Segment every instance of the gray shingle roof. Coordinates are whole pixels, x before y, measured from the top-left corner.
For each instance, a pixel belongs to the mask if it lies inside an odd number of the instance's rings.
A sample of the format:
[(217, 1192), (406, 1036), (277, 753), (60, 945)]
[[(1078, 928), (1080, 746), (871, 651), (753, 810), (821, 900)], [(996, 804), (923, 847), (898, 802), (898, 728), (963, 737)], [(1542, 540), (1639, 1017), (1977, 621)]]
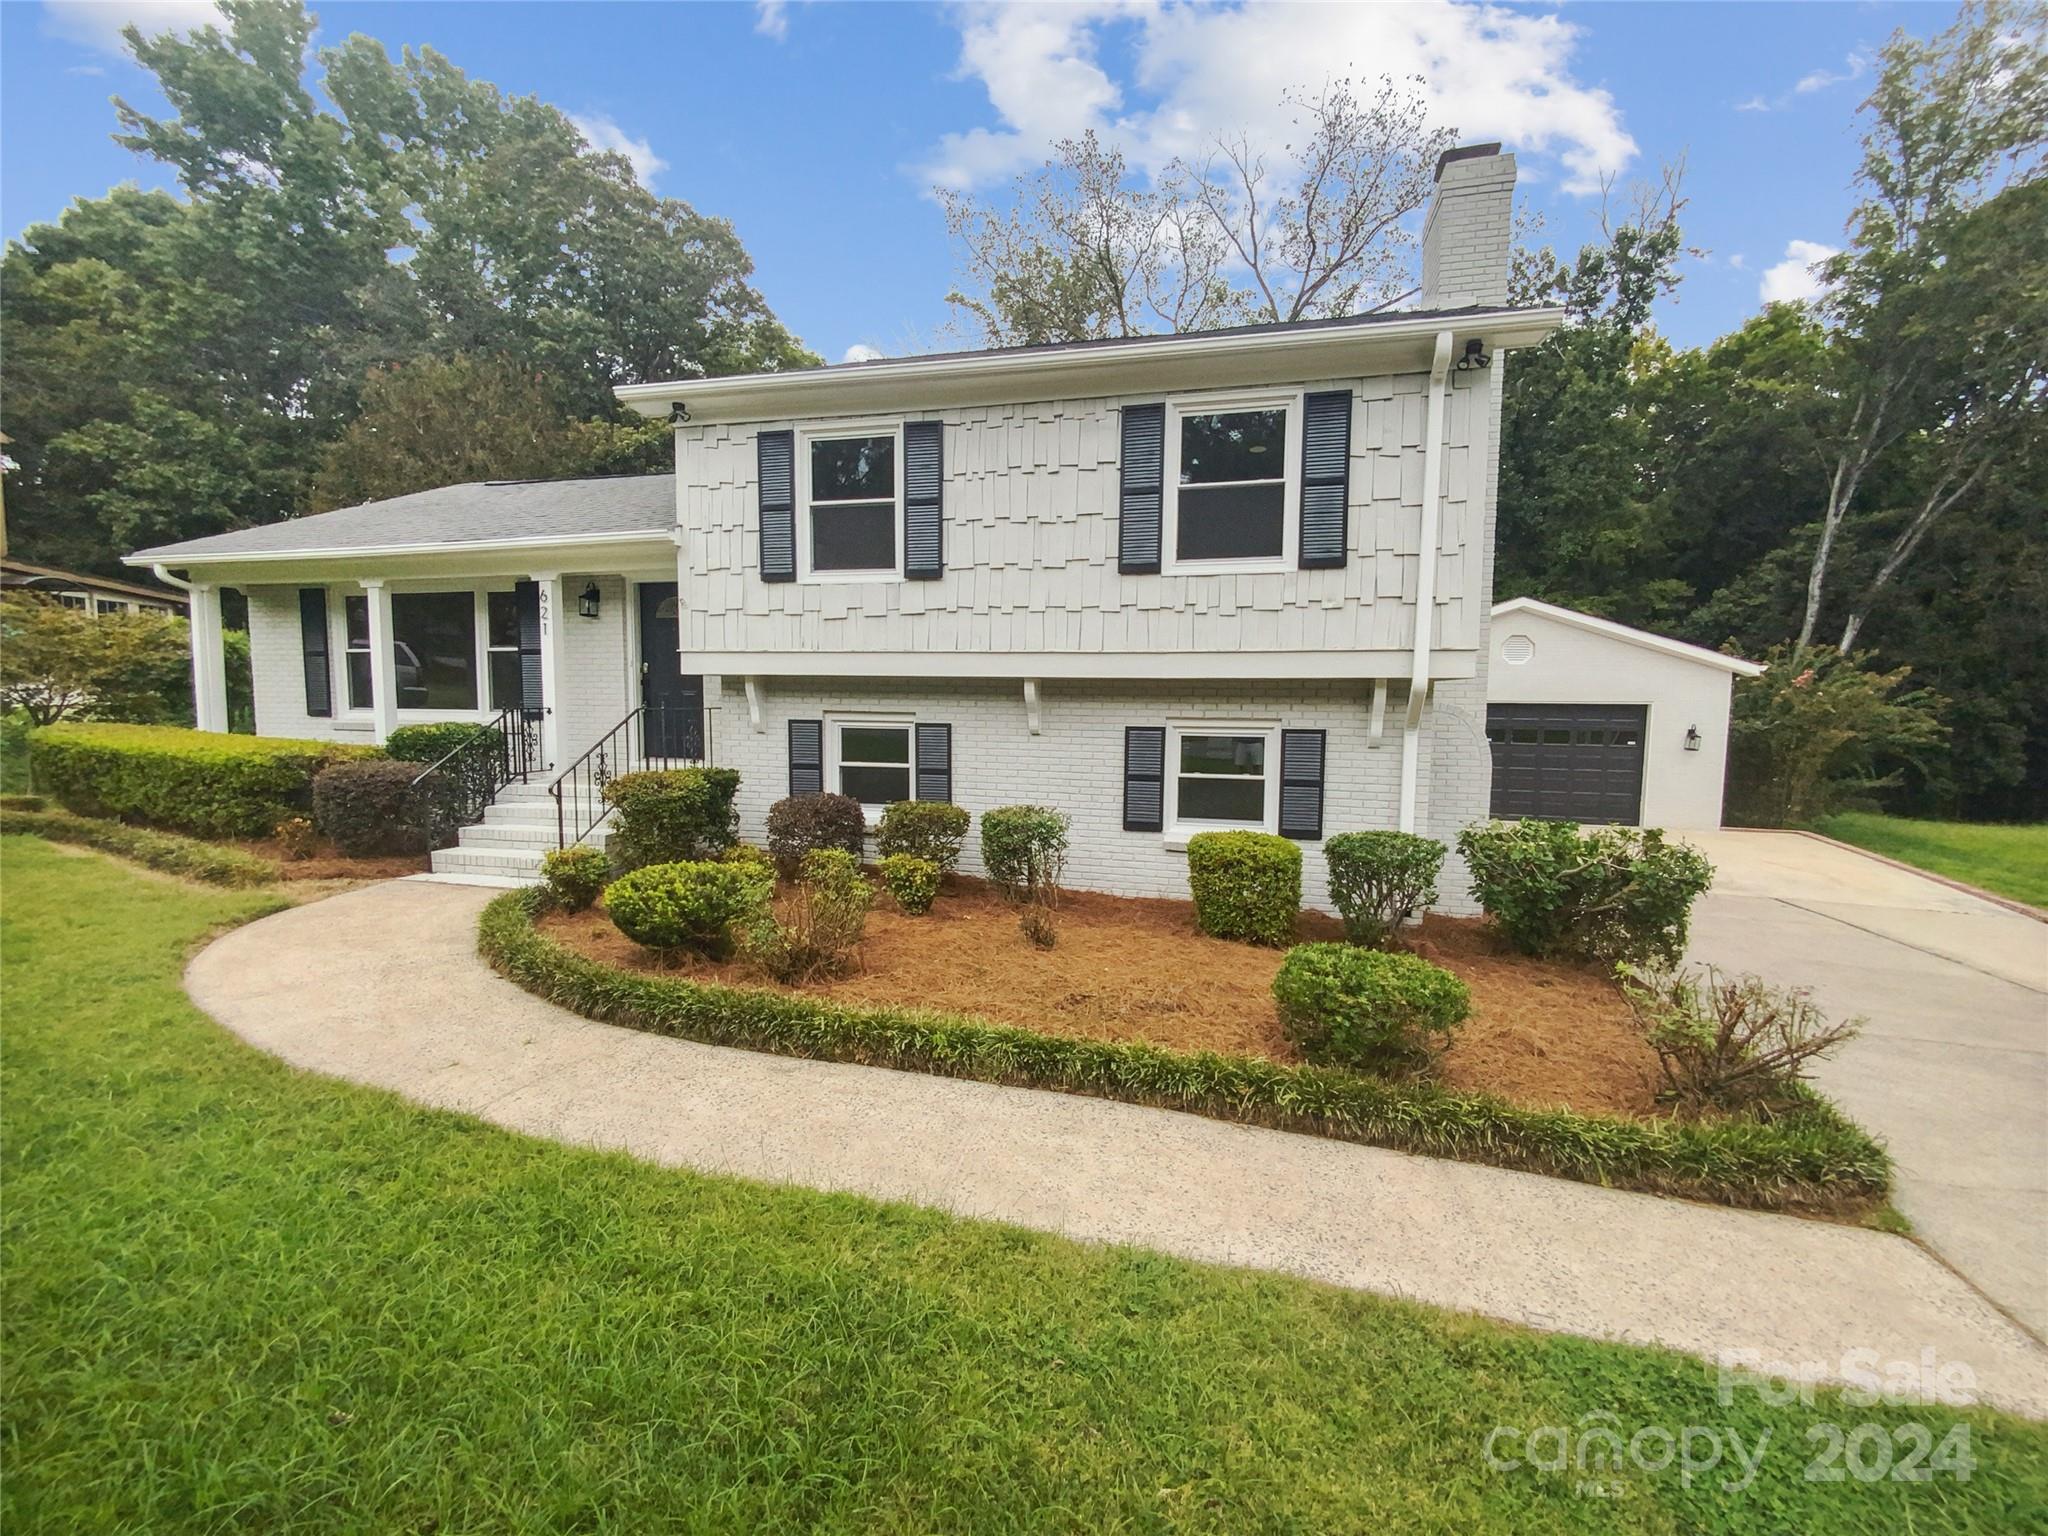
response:
[(551, 538), (586, 538), (608, 534), (637, 537), (666, 535), (676, 524), (676, 487), (673, 473), (574, 480), (481, 482), (450, 486), (291, 520), (138, 551), (129, 562), (172, 564), (270, 554), (319, 554), (368, 548), (482, 544)]

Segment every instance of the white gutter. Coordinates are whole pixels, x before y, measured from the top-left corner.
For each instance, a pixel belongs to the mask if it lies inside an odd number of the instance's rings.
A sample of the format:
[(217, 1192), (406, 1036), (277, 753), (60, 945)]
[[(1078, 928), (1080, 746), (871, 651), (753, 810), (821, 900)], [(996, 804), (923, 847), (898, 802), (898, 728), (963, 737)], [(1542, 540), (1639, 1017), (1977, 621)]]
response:
[[(195, 590), (193, 584), (171, 574), (163, 563), (153, 563), (151, 567), (152, 573), (156, 578), (167, 585), (190, 594)], [(124, 558), (124, 564), (134, 564), (139, 562)]]
[(1422, 499), (1411, 672), (1403, 732), (1398, 817), (1399, 831), (1415, 832), (1421, 720), (1430, 682), (1430, 654), (1434, 628), (1434, 592), (1439, 555), (1443, 469), (1443, 444), (1447, 378), (1452, 359), (1453, 332), (1445, 329), (1437, 334), (1429, 381), (1425, 434), (1424, 494)]
[[(209, 553), (200, 549), (176, 558), (188, 565), (401, 557), (420, 555), (503, 553), (531, 550), (570, 549), (601, 545), (670, 543), (675, 537), (672, 529), (640, 530), (611, 533), (545, 536), (481, 541), (326, 547), (285, 550)], [(148, 565), (159, 574), (164, 568), (146, 553), (122, 557), (126, 566)]]

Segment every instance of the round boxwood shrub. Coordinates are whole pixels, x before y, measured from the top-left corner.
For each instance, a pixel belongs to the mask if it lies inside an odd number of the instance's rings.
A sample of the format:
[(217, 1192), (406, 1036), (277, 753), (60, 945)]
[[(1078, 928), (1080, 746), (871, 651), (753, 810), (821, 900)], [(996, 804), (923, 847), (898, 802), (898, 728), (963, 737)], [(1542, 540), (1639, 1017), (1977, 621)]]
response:
[(608, 781), (601, 792), (613, 815), (606, 846), (616, 867), (626, 872), (649, 865), (714, 859), (736, 843), (738, 818), (734, 803), (741, 776), (733, 769), (698, 767), (623, 774)]
[(1445, 857), (1445, 847), (1432, 839), (1392, 830), (1342, 832), (1324, 840), (1330, 896), (1342, 917), (1347, 937), (1352, 943), (1384, 948), (1406, 917), (1424, 910), (1436, 899), (1435, 881)]
[(1263, 832), (1233, 831), (1196, 833), (1188, 842), (1189, 875), (1198, 926), (1211, 936), (1275, 947), (1291, 942), (1300, 908), (1302, 859), (1299, 846), (1291, 840)]
[(683, 861), (646, 866), (621, 876), (605, 889), (605, 908), (615, 926), (636, 944), (663, 951), (686, 950), (721, 959), (732, 952), (734, 926), (751, 921), (766, 908), (772, 892), (772, 878), (759, 868), (740, 862)]
[(907, 853), (893, 853), (881, 859), (878, 866), (884, 884), (902, 911), (909, 915), (922, 915), (930, 910), (939, 889), (941, 870), (939, 864), (930, 859)]
[(879, 856), (909, 855), (935, 863), (942, 872), (951, 872), (957, 865), (971, 819), (966, 809), (943, 801), (898, 801), (886, 806), (876, 832), (876, 846)]
[(422, 765), (385, 759), (338, 763), (321, 771), (312, 783), (313, 824), (346, 855), (354, 857), (423, 853), (448, 841), (455, 827), (447, 782), (434, 774), (422, 779)]
[(815, 850), (834, 848), (845, 851), (858, 862), (863, 853), (866, 830), (865, 813), (857, 800), (833, 792), (786, 797), (772, 804), (766, 818), (767, 847), (783, 879), (795, 879), (805, 855)]
[(1364, 1069), (1402, 1069), (1422, 1064), (1447, 1045), (1469, 1011), (1469, 991), (1458, 977), (1416, 956), (1376, 951), (1344, 944), (1316, 943), (1290, 949), (1271, 983), (1283, 1028), (1310, 1063)]
[(1662, 830), (1602, 826), (1586, 833), (1570, 822), (1527, 820), (1516, 823), (1489, 822), (1466, 827), (1457, 842), (1470, 868), (1472, 891), (1491, 920), (1514, 948), (1527, 954), (1616, 963), (1676, 965), (1685, 950), (1691, 904), (1712, 883), (1713, 866), (1694, 849), (1667, 841)]
[(544, 855), (541, 868), (544, 884), (552, 901), (564, 910), (574, 912), (588, 909), (604, 889), (610, 872), (610, 861), (605, 853), (591, 846), (580, 844), (550, 851)]
[(1056, 891), (1063, 873), (1068, 846), (1069, 818), (1053, 808), (1031, 805), (993, 808), (982, 815), (980, 841), (983, 862), (990, 878), (1011, 900), (1025, 900), (1047, 887)]

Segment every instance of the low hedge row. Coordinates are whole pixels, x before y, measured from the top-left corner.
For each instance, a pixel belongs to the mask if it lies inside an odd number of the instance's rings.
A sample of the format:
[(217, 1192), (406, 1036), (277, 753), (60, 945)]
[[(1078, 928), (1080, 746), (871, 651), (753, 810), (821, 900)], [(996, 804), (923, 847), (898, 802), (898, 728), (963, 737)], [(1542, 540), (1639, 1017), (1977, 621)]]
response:
[(378, 748), (317, 741), (254, 737), (159, 726), (64, 722), (34, 731), (30, 751), (37, 788), (79, 815), (138, 821), (206, 837), (267, 837), (280, 819), (309, 809), (314, 775), (334, 762), (382, 755)]
[(86, 846), (138, 862), (150, 868), (215, 885), (241, 887), (273, 883), (278, 877), (275, 867), (267, 861), (234, 848), (215, 845), (173, 834), (59, 812), (0, 809), (0, 835), (32, 835), (51, 841)]
[(1515, 1106), (1494, 1097), (1243, 1056), (1176, 1052), (1149, 1045), (1064, 1038), (959, 1017), (907, 1009), (860, 1009), (784, 994), (619, 971), (566, 950), (536, 931), (539, 893), (519, 890), (490, 902), (480, 921), (479, 951), (496, 969), (527, 990), (592, 1019), (705, 1043), (1102, 1097), (1405, 1151), (1555, 1175), (1597, 1184), (1767, 1209), (1839, 1213), (1878, 1203), (1890, 1189), (1891, 1161), (1879, 1145), (1815, 1094), (1800, 1111), (1769, 1121), (1645, 1122)]

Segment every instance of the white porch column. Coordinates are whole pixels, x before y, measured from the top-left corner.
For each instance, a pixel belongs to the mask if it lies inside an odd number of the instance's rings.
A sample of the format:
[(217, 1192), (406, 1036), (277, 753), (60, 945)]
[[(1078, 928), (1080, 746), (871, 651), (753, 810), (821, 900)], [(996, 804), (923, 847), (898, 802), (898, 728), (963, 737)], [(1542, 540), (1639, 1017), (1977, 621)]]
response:
[(218, 588), (210, 584), (194, 583), (189, 590), (189, 631), (191, 647), (196, 729), (223, 733), (229, 730), (221, 611)]
[(368, 601), (373, 729), (374, 740), (382, 744), (396, 727), (396, 700), (397, 680), (390, 591), (381, 577), (361, 580)]
[(532, 572), (529, 577), (537, 584), (541, 642), (540, 656), (543, 712), (541, 725), (543, 765), (551, 774), (567, 766), (565, 752), (571, 745), (562, 739), (562, 691), (566, 673), (563, 646), (563, 584), (560, 572)]

